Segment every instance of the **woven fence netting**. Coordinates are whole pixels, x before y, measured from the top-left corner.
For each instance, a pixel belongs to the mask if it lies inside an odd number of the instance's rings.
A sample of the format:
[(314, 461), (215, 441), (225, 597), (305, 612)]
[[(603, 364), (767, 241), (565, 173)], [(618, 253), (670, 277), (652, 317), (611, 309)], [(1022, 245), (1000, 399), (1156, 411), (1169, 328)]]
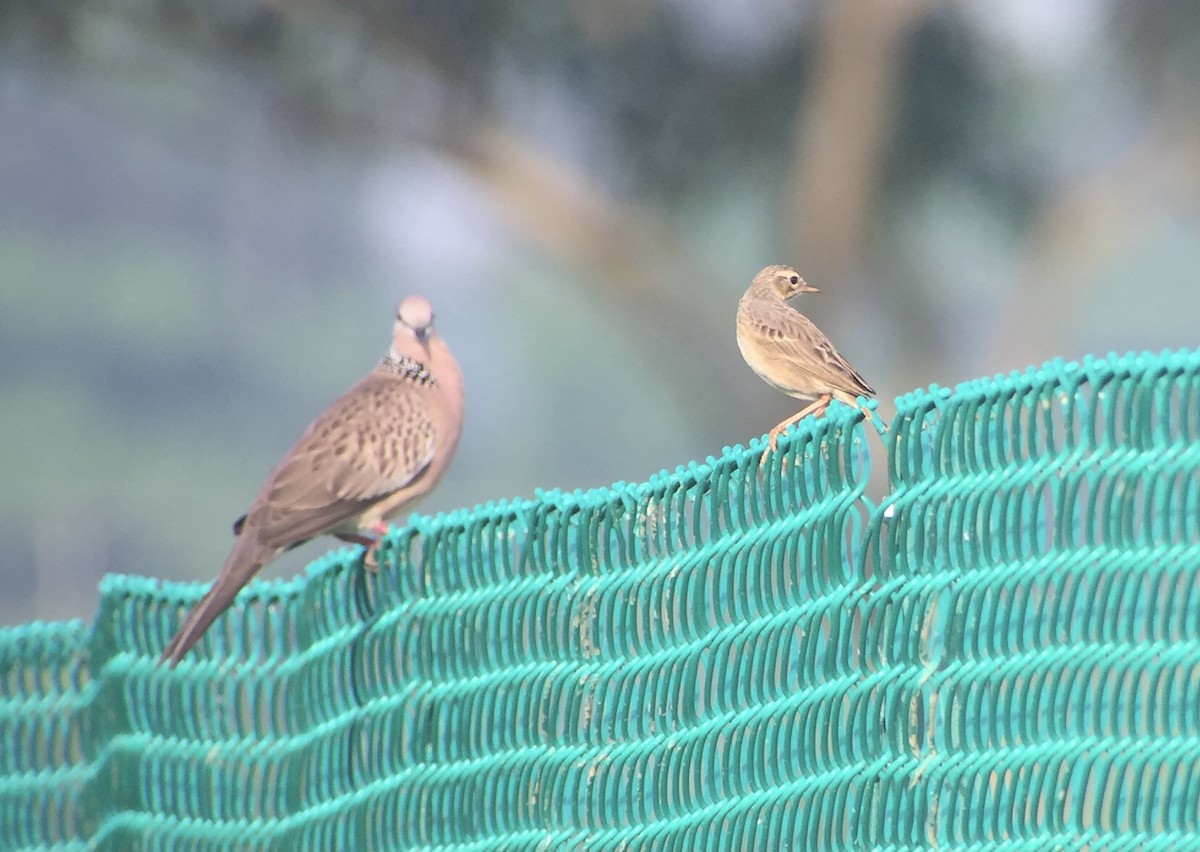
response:
[(95, 622), (35, 623), (0, 631), (0, 848), (7, 850), (552, 850), (1200, 848), (1200, 353), (1186, 352), (1089, 360), (905, 395), (884, 438), (889, 491), (878, 503), (864, 496), (872, 457), (861, 413), (842, 406), (802, 423), (764, 463), (760, 440), (640, 483), (497, 503), (425, 519), (387, 537), (378, 574), (361, 569), (361, 550), (332, 553), (295, 581), (254, 583), (175, 670), (156, 663), (183, 610), (204, 588), (133, 577), (107, 578)]

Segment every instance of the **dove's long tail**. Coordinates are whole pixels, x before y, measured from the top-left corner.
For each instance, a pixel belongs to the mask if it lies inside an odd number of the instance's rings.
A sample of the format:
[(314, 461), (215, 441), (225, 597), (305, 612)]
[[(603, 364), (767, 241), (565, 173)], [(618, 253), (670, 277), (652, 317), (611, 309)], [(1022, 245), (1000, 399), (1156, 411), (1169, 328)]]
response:
[(230, 605), (238, 593), (262, 566), (272, 559), (280, 550), (257, 543), (252, 536), (240, 536), (212, 587), (191, 610), (183, 623), (162, 654), (159, 662), (167, 662), (172, 667), (183, 658), (220, 614)]

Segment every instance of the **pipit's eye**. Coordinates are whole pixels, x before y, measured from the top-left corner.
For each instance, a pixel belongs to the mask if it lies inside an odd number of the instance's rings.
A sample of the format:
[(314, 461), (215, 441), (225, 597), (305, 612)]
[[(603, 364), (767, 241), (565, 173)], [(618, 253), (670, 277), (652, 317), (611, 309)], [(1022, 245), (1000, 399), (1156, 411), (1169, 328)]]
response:
[(797, 284), (800, 278), (796, 275), (791, 275), (789, 281), (793, 284)]

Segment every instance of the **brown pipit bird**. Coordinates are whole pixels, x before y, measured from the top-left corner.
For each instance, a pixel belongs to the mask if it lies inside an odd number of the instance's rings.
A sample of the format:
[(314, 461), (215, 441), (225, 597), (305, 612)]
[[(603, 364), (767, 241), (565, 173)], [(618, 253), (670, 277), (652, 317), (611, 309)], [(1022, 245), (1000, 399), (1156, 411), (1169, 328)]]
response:
[(460, 436), (463, 414), (463, 387), (459, 366), (444, 341), (435, 333), (432, 305), (422, 296), (408, 296), (397, 307), (391, 349), (380, 363), (364, 378), (320, 414), (270, 474), (250, 510), (233, 524), (237, 541), (209, 592), (195, 605), (161, 657), (173, 665), (181, 659), (260, 568), (281, 553), (325, 533), (368, 547), (364, 562), (374, 568), (374, 548), (388, 528), (387, 520), (410, 508), (436, 485), (449, 466)]
[(822, 414), (834, 398), (856, 407), (857, 396), (874, 397), (875, 391), (838, 352), (829, 340), (810, 320), (788, 305), (787, 300), (800, 293), (813, 293), (820, 290), (809, 285), (791, 267), (774, 265), (765, 268), (757, 274), (739, 302), (737, 317), (737, 342), (745, 361), (768, 384), (795, 398), (814, 400), (810, 405), (778, 424), (769, 433), (769, 451), (776, 449), (777, 437), (808, 414)]

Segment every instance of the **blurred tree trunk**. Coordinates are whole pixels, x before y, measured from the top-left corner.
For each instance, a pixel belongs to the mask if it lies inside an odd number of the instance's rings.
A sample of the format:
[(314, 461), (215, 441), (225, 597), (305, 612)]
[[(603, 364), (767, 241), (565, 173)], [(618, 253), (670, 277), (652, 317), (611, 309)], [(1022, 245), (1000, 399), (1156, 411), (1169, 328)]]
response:
[(799, 120), (791, 176), (789, 240), (804, 274), (818, 287), (834, 282), (857, 280), (864, 265), (871, 208), (877, 194), (880, 165), (893, 125), (904, 40), (932, 5), (931, 0), (833, 0), (823, 5), (813, 69)]

